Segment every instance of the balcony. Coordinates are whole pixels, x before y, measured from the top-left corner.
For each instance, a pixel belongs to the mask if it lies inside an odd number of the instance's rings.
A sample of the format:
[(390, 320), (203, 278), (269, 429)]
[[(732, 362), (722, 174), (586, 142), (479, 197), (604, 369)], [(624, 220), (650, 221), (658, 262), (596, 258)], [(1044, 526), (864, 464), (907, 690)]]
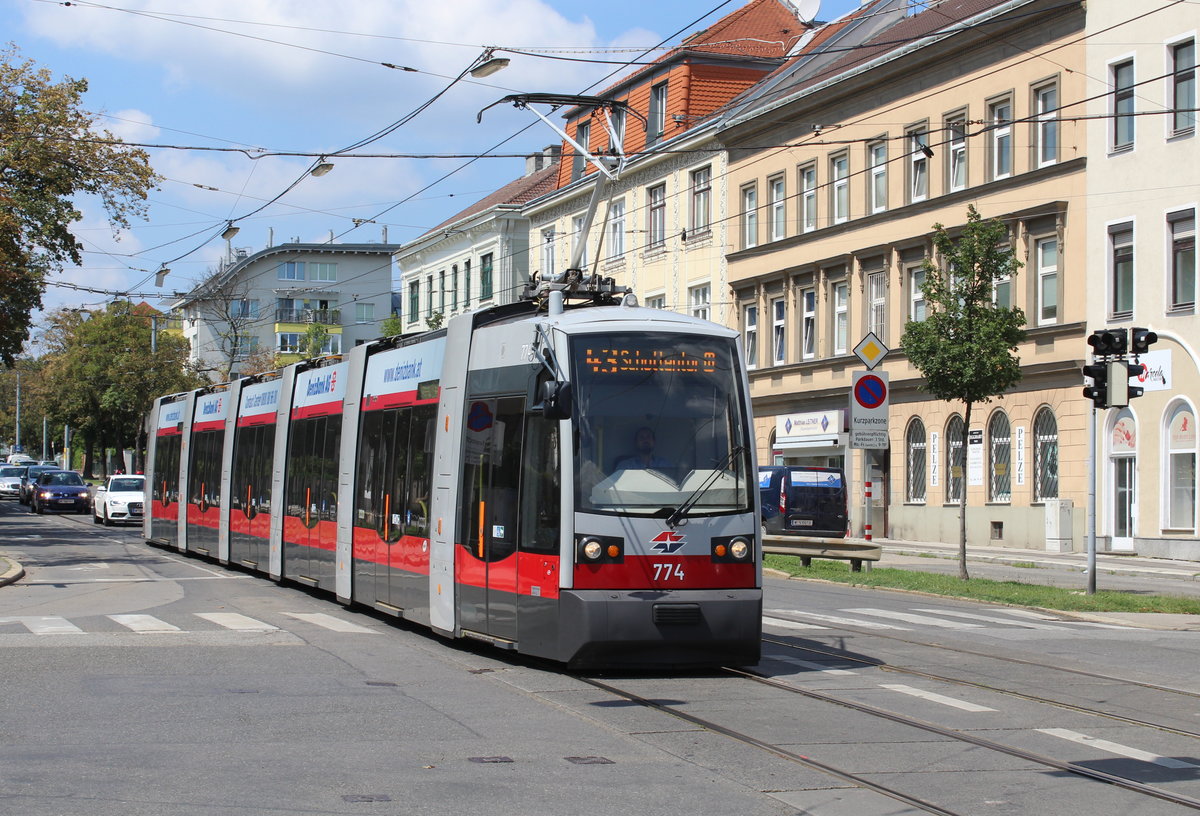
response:
[(328, 325), (341, 325), (340, 309), (276, 309), (275, 314), (275, 322), (297, 324), (318, 323)]

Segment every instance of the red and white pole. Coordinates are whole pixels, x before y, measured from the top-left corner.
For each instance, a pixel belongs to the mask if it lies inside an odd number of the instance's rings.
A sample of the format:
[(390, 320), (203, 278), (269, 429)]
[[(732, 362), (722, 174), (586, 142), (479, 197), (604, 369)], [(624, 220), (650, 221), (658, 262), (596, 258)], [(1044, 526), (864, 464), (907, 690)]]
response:
[(872, 512), (872, 481), (865, 481), (865, 512), (864, 535), (866, 541), (872, 541), (872, 526), (871, 522)]

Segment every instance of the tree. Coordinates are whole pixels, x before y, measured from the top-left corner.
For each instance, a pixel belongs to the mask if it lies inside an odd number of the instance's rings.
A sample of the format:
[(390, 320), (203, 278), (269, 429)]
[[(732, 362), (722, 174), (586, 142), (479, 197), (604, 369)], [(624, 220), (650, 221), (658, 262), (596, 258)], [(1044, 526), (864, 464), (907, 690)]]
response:
[(386, 337), (391, 337), (401, 335), (404, 333), (402, 318), (398, 314), (393, 314), (382, 321), (380, 326), (381, 336)]
[(306, 358), (316, 357), (326, 353), (326, 346), (329, 341), (331, 334), (324, 324), (314, 322), (309, 325), (299, 342), (299, 353)]
[(46, 275), (68, 263), (81, 264), (81, 245), (69, 228), (83, 218), (75, 198), (90, 195), (102, 204), (114, 233), (129, 226), (130, 217), (145, 217), (145, 199), (158, 180), (144, 151), (123, 145), (114, 135), (95, 126), (95, 117), (80, 106), (88, 81), (66, 78), (56, 83), (48, 70), (36, 68), (32, 61), (20, 59), (15, 45), (0, 51), (0, 284), (0, 360), (11, 366), (29, 334), (32, 312), (41, 307)]
[[(1024, 337), (1025, 315), (1021, 309), (996, 302), (997, 281), (1014, 278), (1021, 265), (1010, 245), (1008, 228), (998, 219), (983, 220), (972, 204), (967, 210), (967, 223), (957, 236), (953, 236), (940, 224), (935, 224), (933, 240), (936, 260), (927, 258), (924, 263), (925, 279), (922, 289), (929, 310), (925, 320), (907, 322), (901, 341), (904, 353), (925, 378), (923, 389), (940, 399), (964, 403), (964, 434), (969, 433), (973, 406), (1006, 392), (1020, 381), (1022, 374), (1016, 348)], [(958, 466), (964, 477), (959, 509), (959, 575), (968, 580), (966, 565), (966, 439), (962, 441)]]

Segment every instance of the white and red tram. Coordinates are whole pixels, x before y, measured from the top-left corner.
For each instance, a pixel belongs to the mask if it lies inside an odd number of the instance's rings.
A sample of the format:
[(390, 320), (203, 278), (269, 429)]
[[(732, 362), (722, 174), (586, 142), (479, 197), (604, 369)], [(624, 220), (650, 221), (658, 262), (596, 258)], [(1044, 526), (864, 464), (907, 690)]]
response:
[(158, 399), (149, 458), (151, 501), (145, 528), (147, 540), (328, 591), (343, 603), (360, 603), (425, 625), (444, 636), (473, 638), (576, 667), (751, 665), (759, 659), (761, 624), (761, 562), (750, 405), (738, 333), (711, 323), (592, 293), (586, 305), (564, 307), (560, 292), (538, 301), (530, 300), (451, 318), (446, 329), (412, 338), (382, 339), (356, 347), (347, 356), (302, 361), (275, 373)]

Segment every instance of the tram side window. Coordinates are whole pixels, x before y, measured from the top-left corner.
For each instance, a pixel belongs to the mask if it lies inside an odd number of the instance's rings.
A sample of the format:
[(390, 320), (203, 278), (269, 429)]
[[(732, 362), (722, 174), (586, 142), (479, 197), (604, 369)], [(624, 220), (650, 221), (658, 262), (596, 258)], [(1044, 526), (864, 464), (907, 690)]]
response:
[(224, 431), (207, 431), (194, 435), (189, 470), (188, 499), (191, 504), (215, 506), (219, 504), (220, 473), (224, 435)]
[(152, 488), (152, 499), (160, 501), (172, 501), (177, 500), (181, 437), (177, 436), (159, 437), (156, 444), (155, 467), (154, 478)]
[(365, 414), (363, 421), (360, 454), (359, 458), (357, 524), (376, 531), (390, 541), (398, 540), (402, 532), (402, 526), (392, 520), (403, 515), (411, 412), (402, 408)]
[(293, 425), (289, 447), (289, 469), (285, 494), (287, 498), (287, 514), (304, 518), (307, 512), (311, 512), (310, 520), (336, 520), (337, 498), (337, 464), (340, 440), (341, 415), (298, 420)]
[(231, 504), (232, 509), (244, 510), (251, 504), (259, 511), (268, 512), (270, 504), (272, 454), (275, 425), (238, 428), (235, 439)]
[(514, 553), (516, 549), (519, 480), (521, 475), (521, 445), (525, 403), (524, 396), (486, 401), (494, 420), (491, 435), (486, 439), (469, 439), (463, 474), (464, 529), (462, 538), (468, 550), (487, 561), (498, 561)]
[(521, 489), (520, 550), (534, 552), (557, 553), (559, 544), (561, 500), (560, 459), (558, 421), (531, 414), (526, 419), (525, 442), (523, 454), (523, 471)]
[(433, 444), (437, 410), (434, 404), (412, 408), (408, 452), (408, 490), (405, 520), (405, 531), (407, 535), (428, 538), (431, 532), (429, 505), (433, 476)]

